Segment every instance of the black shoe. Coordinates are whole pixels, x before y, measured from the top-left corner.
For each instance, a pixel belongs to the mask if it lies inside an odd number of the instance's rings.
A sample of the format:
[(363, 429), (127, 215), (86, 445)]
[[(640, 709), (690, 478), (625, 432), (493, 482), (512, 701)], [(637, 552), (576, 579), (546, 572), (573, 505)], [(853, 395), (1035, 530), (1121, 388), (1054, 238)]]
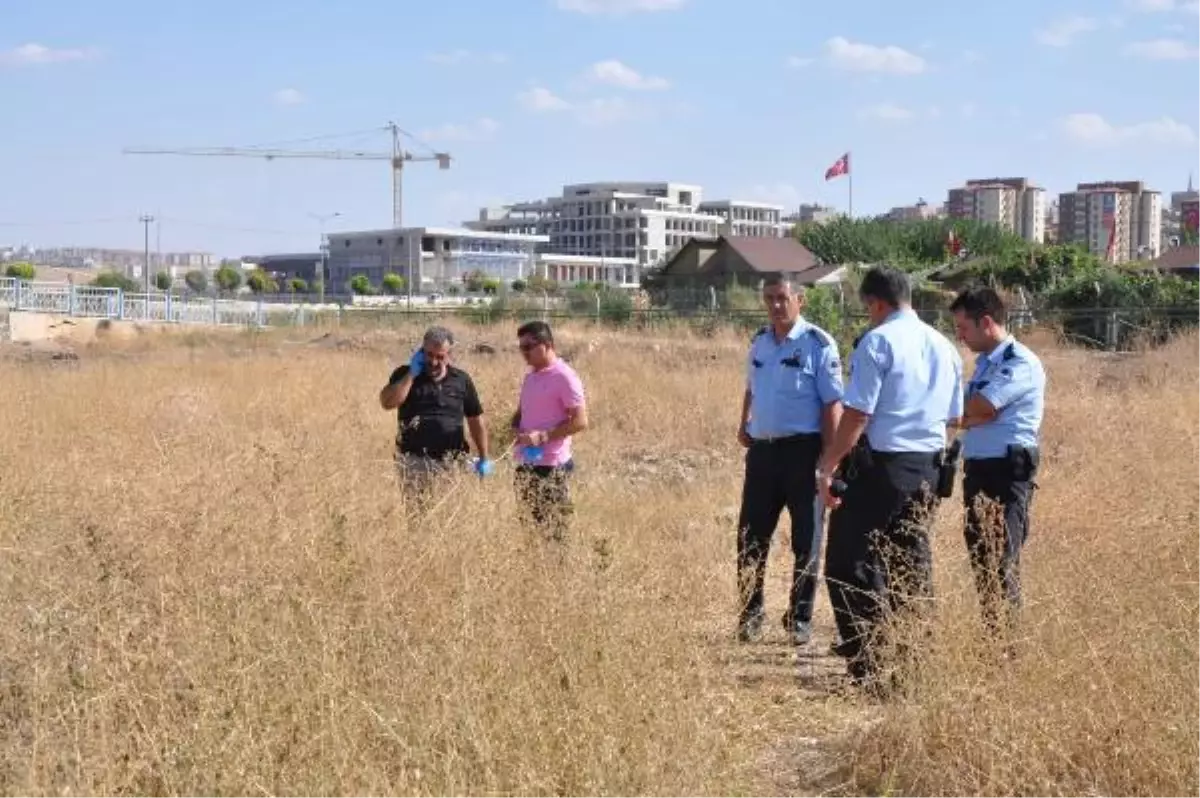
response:
[(800, 646), (808, 645), (811, 641), (812, 634), (810, 624), (799, 622), (792, 625), (789, 630), (789, 636), (793, 645)]
[(807, 645), (811, 640), (811, 625), (809, 622), (794, 620), (794, 615), (790, 610), (784, 613), (782, 621), (784, 627), (788, 634), (789, 638), (794, 645), (801, 646)]
[(762, 617), (760, 613), (740, 620), (738, 626), (737, 638), (741, 642), (752, 642), (756, 641), (761, 637), (762, 629)]

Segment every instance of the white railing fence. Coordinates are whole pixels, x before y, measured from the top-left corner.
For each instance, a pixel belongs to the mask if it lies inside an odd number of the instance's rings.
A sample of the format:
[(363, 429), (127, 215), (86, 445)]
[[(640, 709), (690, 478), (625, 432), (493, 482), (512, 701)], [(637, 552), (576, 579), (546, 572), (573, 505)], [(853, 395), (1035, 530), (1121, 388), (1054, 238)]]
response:
[(13, 278), (0, 278), (0, 306), (6, 306), (9, 310), (61, 314), (74, 317), (86, 317), (147, 322), (236, 326), (302, 326), (315, 320), (316, 310), (302, 305), (288, 305), (264, 302), (260, 299), (249, 300), (182, 296), (166, 293), (126, 293), (120, 289), (47, 282), (29, 281)]

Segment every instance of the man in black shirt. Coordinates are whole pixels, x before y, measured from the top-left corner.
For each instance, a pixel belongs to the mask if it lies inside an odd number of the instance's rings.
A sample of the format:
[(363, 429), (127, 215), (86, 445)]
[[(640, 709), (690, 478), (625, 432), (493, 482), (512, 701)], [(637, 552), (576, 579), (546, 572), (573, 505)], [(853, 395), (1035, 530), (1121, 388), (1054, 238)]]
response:
[(395, 369), (379, 397), (384, 410), (398, 409), (397, 464), (406, 489), (416, 498), (424, 494), (437, 475), (444, 472), (456, 459), (465, 458), (470, 452), (464, 432), (464, 418), (478, 457), (473, 469), (482, 477), (492, 472), (482, 406), (472, 379), (465, 371), (449, 364), (454, 335), (446, 328), (434, 326), (425, 332), (421, 347), (416, 350), (408, 364)]

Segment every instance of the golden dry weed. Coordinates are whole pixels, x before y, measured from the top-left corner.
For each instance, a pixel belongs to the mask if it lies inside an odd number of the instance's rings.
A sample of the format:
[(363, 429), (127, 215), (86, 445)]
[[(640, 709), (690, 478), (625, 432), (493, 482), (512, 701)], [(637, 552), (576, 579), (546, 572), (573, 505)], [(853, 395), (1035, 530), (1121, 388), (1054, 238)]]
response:
[[(939, 793), (1194, 793), (1197, 789), (1197, 339), (1128, 359), (1065, 350), (1045, 351), (1051, 381), (1044, 466), (1026, 558), (1026, 625), (1020, 660), (997, 668), (981, 640), (956, 501), (940, 510), (934, 551), (939, 605), (926, 674), (913, 701), (880, 705), (838, 690), (840, 664), (827, 654), (833, 624), (821, 590), (815, 644), (797, 655), (779, 626), (790, 564), (785, 530), (775, 539), (770, 567), (768, 641), (751, 647), (734, 644), (734, 527), (742, 467), (734, 435), (745, 337), (562, 330), (561, 337), (588, 389), (594, 427), (578, 439), (577, 516), (565, 558), (556, 557), (518, 528), (508, 461), (488, 481), (455, 477), (428, 523), (410, 525), (390, 462), (396, 417), (379, 409), (376, 396), (391, 368), (406, 360), (420, 329), (395, 332), (305, 336), (299, 331), (94, 345), (76, 362), (0, 362), (0, 586), (0, 790), (6, 793), (307, 794), (718, 794), (895, 791)], [(460, 328), (459, 362), (473, 374), (494, 427), (512, 411), (522, 371), (509, 328)], [(497, 354), (474, 354), (479, 339), (495, 345)]]

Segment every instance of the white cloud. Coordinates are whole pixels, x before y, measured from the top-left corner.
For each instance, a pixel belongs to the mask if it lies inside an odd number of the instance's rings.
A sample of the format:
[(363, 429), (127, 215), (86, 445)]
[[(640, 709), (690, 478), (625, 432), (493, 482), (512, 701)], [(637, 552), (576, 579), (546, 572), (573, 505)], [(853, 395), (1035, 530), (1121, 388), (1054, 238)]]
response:
[(1158, 39), (1147, 41), (1135, 42), (1125, 46), (1124, 55), (1150, 60), (1186, 60), (1196, 58), (1198, 54), (1197, 50), (1181, 40), (1173, 39)]
[(1191, 145), (1195, 140), (1195, 135), (1190, 127), (1170, 117), (1122, 126), (1112, 124), (1096, 113), (1073, 113), (1060, 120), (1060, 131), (1069, 139), (1077, 143), (1101, 147), (1109, 147), (1129, 143), (1145, 143), (1165, 145)]
[(927, 68), (927, 62), (922, 57), (894, 45), (881, 46), (852, 42), (841, 36), (828, 39), (825, 45), (827, 61), (834, 67), (848, 71), (870, 73), (915, 74), (924, 72)]
[(301, 92), (294, 88), (285, 88), (277, 91), (272, 95), (272, 100), (276, 105), (285, 106), (293, 106), (302, 104), (307, 101), (307, 97)]
[(654, 76), (645, 76), (617, 60), (608, 60), (594, 63), (588, 70), (588, 77), (592, 82), (633, 90), (664, 90), (670, 87), (670, 83), (665, 78)]
[(469, 62), (478, 62), (494, 64), (508, 63), (508, 55), (499, 52), (479, 53), (464, 49), (456, 49), (448, 51), (427, 54), (426, 59), (433, 63), (443, 65), (457, 65)]
[(483, 141), (491, 139), (499, 128), (500, 124), (491, 118), (483, 117), (471, 123), (463, 124), (448, 123), (436, 128), (421, 131), (420, 138), (430, 142), (439, 141), (453, 141), (472, 142)]
[(90, 60), (98, 57), (98, 51), (93, 48), (75, 48), (55, 49), (36, 43), (28, 43), (6, 51), (0, 51), (0, 65), (21, 66), (31, 66)]
[(525, 110), (536, 112), (546, 112), (568, 110), (571, 106), (567, 101), (556, 95), (548, 89), (538, 86), (517, 94), (518, 101)]
[(556, 5), (560, 10), (590, 15), (609, 15), (618, 16), (636, 13), (649, 13), (681, 10), (685, 4), (686, 0), (556, 0)]
[(1054, 47), (1068, 47), (1082, 34), (1093, 32), (1099, 28), (1099, 22), (1093, 17), (1075, 15), (1058, 19), (1046, 27), (1034, 31), (1034, 38), (1041, 44)]
[(881, 121), (896, 122), (911, 120), (915, 115), (911, 110), (889, 102), (885, 102), (861, 109), (858, 113), (859, 118)]

